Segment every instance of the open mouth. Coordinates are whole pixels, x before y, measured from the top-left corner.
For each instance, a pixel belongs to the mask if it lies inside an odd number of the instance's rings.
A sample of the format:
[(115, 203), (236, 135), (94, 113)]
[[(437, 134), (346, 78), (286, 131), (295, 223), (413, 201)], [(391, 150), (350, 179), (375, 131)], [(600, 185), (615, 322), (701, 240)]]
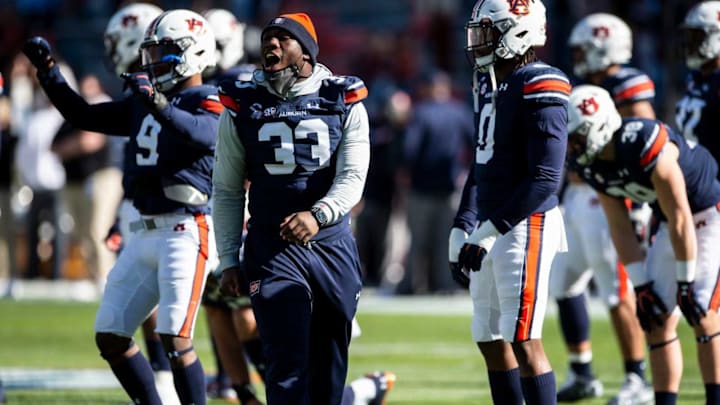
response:
[(280, 61), (280, 57), (272, 53), (266, 53), (264, 60), (265, 58), (264, 66), (265, 68), (269, 68), (279, 63)]

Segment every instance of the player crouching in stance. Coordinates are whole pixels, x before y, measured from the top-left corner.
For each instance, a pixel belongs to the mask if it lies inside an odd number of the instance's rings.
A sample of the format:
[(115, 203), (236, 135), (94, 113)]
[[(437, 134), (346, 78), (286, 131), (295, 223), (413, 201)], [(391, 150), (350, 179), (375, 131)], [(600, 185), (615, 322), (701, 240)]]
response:
[[(720, 346), (720, 320), (717, 313), (720, 297), (717, 285), (720, 257), (717, 245), (720, 240), (720, 183), (716, 179), (718, 167), (709, 152), (701, 146), (690, 148), (685, 140), (660, 121), (635, 117), (622, 119), (607, 91), (597, 86), (583, 85), (575, 88), (570, 95), (568, 126), (568, 158), (581, 166), (580, 175), (596, 190), (608, 220), (611, 235), (620, 259), (624, 264), (635, 287), (638, 319), (644, 330), (649, 349), (656, 404), (676, 404), (683, 368), (681, 350), (676, 331), (680, 310), (694, 330), (697, 341), (698, 361), (705, 386), (707, 404), (720, 402), (720, 377), (718, 373)], [(649, 203), (661, 224), (644, 261), (641, 247), (633, 230), (623, 198)]]
[(209, 201), (218, 116), (222, 109), (215, 87), (202, 85), (201, 73), (208, 66), (214, 64), (215, 40), (203, 16), (188, 10), (171, 10), (161, 14), (150, 23), (141, 46), (142, 72), (123, 75), (134, 96), (120, 101), (89, 105), (68, 86), (54, 63), (49, 45), (45, 39), (37, 37), (26, 42), (23, 51), (37, 68), (40, 82), (50, 99), (68, 121), (82, 129), (129, 137), (123, 185), (126, 193), (143, 218), (130, 224), (130, 230), (135, 233), (118, 258), (111, 272), (95, 320), (95, 343), (134, 404), (161, 405), (150, 365), (132, 339), (133, 334), (154, 308), (158, 307), (157, 329), (171, 364), (175, 388), (182, 404), (206, 404), (205, 379), (201, 363), (193, 348), (192, 336), (207, 273), (216, 265), (217, 260)]
[(533, 47), (545, 45), (545, 8), (541, 1), (510, 2), (503, 0), (478, 0), (466, 26), (468, 51), (473, 63), (475, 113), (478, 120), (474, 165), (463, 192), (463, 198), (449, 239), (449, 258), (454, 279), (469, 288), (473, 304), (472, 335), (486, 361), (493, 401), (497, 404), (553, 404), (557, 401), (555, 376), (542, 344), (541, 335), (547, 301), (550, 266), (557, 252), (565, 250), (565, 232), (557, 195), (562, 176), (566, 147), (567, 102), (570, 86), (568, 79), (560, 70), (537, 60)]

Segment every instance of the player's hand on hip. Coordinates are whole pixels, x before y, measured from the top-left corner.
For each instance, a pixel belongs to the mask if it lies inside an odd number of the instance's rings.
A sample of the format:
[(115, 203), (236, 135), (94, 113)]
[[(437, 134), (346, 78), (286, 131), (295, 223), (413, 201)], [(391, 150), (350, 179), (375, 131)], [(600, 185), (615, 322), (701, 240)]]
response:
[(677, 292), (676, 296), (677, 304), (690, 326), (695, 326), (700, 324), (700, 320), (706, 316), (706, 311), (696, 300), (696, 295), (694, 289), (694, 281), (677, 281)]
[(461, 286), (465, 288), (469, 288), (470, 279), (469, 278), (469, 273), (463, 269), (459, 262), (459, 258), (460, 252), (468, 236), (468, 234), (463, 230), (459, 228), (453, 227), (450, 232), (448, 244), (448, 254), (449, 268), (453, 279)]
[(667, 308), (653, 288), (654, 283), (651, 281), (634, 288), (636, 296), (636, 313), (641, 326), (646, 332), (650, 332), (654, 326), (661, 327), (665, 321), (660, 317), (668, 312)]
[(319, 225), (317, 221), (310, 211), (302, 211), (286, 216), (280, 226), (280, 235), (282, 239), (290, 243), (293, 243), (305, 246), (310, 246), (309, 244), (312, 239), (319, 231)]
[(167, 98), (160, 92), (155, 89), (147, 73), (145, 72), (136, 72), (134, 73), (123, 73), (121, 76), (125, 82), (125, 87), (130, 89), (133, 94), (145, 104), (149, 108), (159, 111), (165, 108), (168, 104)]
[(223, 270), (220, 280), (220, 289), (223, 294), (235, 297), (249, 294), (248, 293), (248, 282), (244, 271), (238, 266), (233, 266)]
[(45, 72), (53, 66), (55, 62), (51, 54), (52, 53), (50, 44), (46, 39), (40, 36), (36, 36), (27, 40), (23, 46), (22, 51), (28, 58), (34, 67), (35, 66), (40, 72)]

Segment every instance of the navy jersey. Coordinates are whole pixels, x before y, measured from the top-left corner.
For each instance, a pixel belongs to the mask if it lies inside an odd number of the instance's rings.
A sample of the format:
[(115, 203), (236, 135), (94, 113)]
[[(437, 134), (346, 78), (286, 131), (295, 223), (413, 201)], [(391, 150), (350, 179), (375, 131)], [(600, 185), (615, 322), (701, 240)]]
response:
[[(250, 218), (249, 226), (262, 225), (274, 229), (288, 214), (306, 210), (328, 193), (336, 175), (337, 149), (342, 138), (345, 118), (352, 105), (364, 99), (368, 93), (363, 81), (355, 77), (332, 76), (325, 80), (318, 91), (286, 100), (270, 93), (266, 88), (250, 82), (227, 81), (220, 84), (220, 99), (233, 118), (242, 144), (247, 152), (245, 157), (247, 177), (250, 182), (248, 207)], [(320, 229), (320, 234), (329, 234), (335, 226), (331, 225)], [(347, 226), (347, 219), (335, 223)]]
[(699, 72), (694, 72), (690, 75), (685, 93), (676, 106), (676, 124), (684, 138), (693, 143), (698, 143), (708, 149), (716, 160), (720, 160), (720, 136), (716, 133), (720, 127), (720, 69), (707, 78), (702, 78)]
[(192, 205), (167, 198), (163, 189), (176, 185), (189, 185), (209, 197), (211, 193), (214, 149), (219, 115), (223, 108), (219, 101), (216, 88), (211, 86), (198, 86), (189, 88), (168, 96), (169, 106), (159, 113), (152, 113), (144, 104), (133, 97), (128, 97), (123, 100), (90, 105), (69, 87), (56, 68), (47, 73), (39, 76), (42, 86), (55, 106), (72, 125), (86, 130), (129, 137), (125, 156), (123, 182), (126, 197), (132, 200), (135, 207), (143, 214), (151, 215), (176, 212), (181, 213), (210, 213), (210, 204)]
[(652, 171), (667, 142), (673, 142), (679, 149), (678, 162), (685, 178), (688, 199), (692, 213), (699, 212), (720, 202), (720, 184), (716, 179), (718, 168), (717, 164), (705, 148), (698, 146), (692, 149), (682, 137), (678, 135), (660, 121), (637, 118), (625, 118), (619, 130), (615, 132), (612, 140), (615, 150), (615, 157), (613, 161), (598, 159), (581, 171), (582, 177), (596, 190), (612, 196), (626, 198), (639, 203), (648, 202), (660, 219), (665, 219), (658, 204), (651, 178)]
[(655, 95), (655, 88), (654, 84), (647, 74), (637, 69), (630, 67), (622, 67), (616, 73), (605, 78), (600, 85), (603, 88), (609, 92), (613, 98), (615, 105), (620, 107), (637, 102), (644, 101), (653, 102)]
[[(477, 221), (491, 220), (497, 229), (504, 233), (532, 214), (549, 210), (558, 204), (557, 192), (561, 181), (567, 141), (567, 104), (570, 87), (568, 79), (562, 71), (541, 62), (534, 62), (516, 69), (503, 81), (498, 84), (494, 104), (489, 75), (485, 74), (479, 76), (476, 97), (476, 118), (477, 132), (474, 167), (463, 194), (464, 198), (456, 219), (456, 223), (468, 224), (467, 214), (477, 210)], [(467, 198), (476, 195), (476, 207), (467, 205)], [(465, 216), (465, 220), (458, 219)]]

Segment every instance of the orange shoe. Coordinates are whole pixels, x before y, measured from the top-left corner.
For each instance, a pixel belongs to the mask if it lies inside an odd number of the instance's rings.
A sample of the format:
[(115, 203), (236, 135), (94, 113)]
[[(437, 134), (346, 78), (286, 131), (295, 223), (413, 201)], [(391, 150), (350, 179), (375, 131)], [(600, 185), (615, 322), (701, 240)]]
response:
[(368, 402), (368, 405), (386, 405), (386, 396), (393, 388), (396, 380), (396, 376), (394, 373), (386, 371), (377, 371), (366, 374), (365, 377), (372, 380), (376, 385), (376, 396), (372, 400)]

